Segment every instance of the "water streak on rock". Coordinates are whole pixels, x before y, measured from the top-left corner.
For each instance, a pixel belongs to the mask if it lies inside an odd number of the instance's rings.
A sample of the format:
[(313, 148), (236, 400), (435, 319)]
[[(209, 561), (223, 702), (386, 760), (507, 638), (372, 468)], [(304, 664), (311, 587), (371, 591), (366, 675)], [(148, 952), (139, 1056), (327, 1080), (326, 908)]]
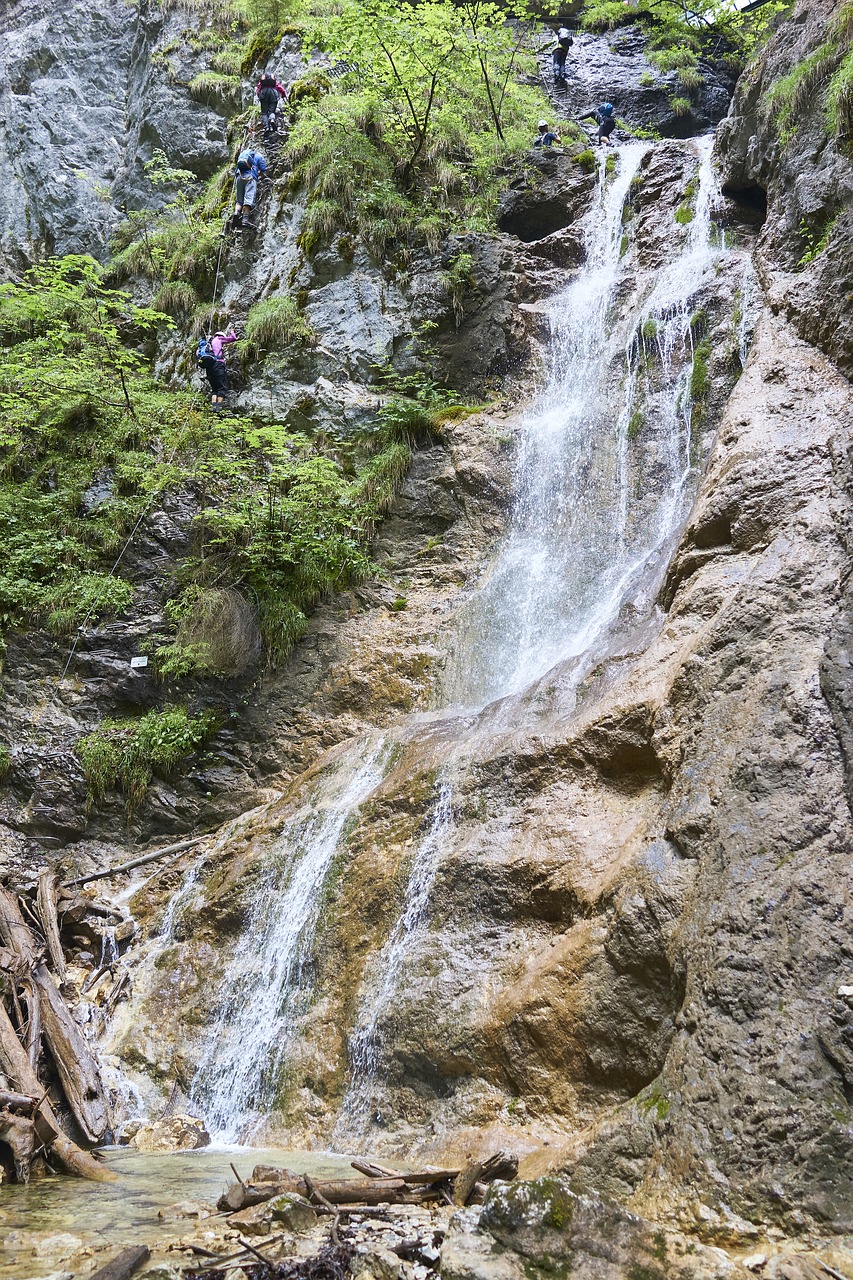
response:
[(210, 1030), (205, 1051), (191, 1089), (191, 1100), (203, 1113), (215, 1142), (245, 1141), (256, 1134), (275, 1102), (295, 1017), (310, 994), (310, 971), (315, 931), (320, 918), (328, 875), (349, 823), (382, 778), (391, 755), (391, 746), (382, 736), (360, 739), (320, 777), (315, 789), (283, 829), (252, 898), (249, 920), (223, 980), (217, 1018)]

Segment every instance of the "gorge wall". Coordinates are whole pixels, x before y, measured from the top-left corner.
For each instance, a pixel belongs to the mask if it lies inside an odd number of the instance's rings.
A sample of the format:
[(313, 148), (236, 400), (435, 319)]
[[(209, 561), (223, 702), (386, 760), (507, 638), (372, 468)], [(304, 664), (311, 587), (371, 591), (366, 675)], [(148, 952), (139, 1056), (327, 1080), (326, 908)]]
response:
[[(697, 143), (672, 140), (647, 145), (629, 188), (608, 327), (613, 372), (600, 394), (619, 398), (625, 349), (650, 390), (645, 422), (621, 426), (623, 488), (638, 528), (663, 461), (655, 415), (669, 386), (688, 440), (684, 505), (590, 648), (563, 656), (507, 696), (453, 705), (454, 648), (513, 516), (513, 489), (550, 298), (584, 271), (583, 219), (621, 173), (585, 174), (569, 155), (538, 158), (503, 200), (500, 234), (466, 238), (475, 284), (457, 317), (445, 273), (456, 244), (414, 261), (409, 282), (390, 281), (363, 245), (348, 264), (330, 250), (307, 262), (295, 244), (303, 211), (298, 192), (276, 186), (256, 246), (243, 244), (228, 261), (224, 302), (233, 312), (294, 271), (321, 341), (299, 370), (261, 372), (239, 395), (243, 409), (287, 415), (310, 387), (318, 425), (371, 412), (367, 367), (382, 354), (408, 368), (411, 332), (426, 319), (436, 325), (439, 372), (480, 397), (499, 386), (501, 400), (448, 426), (444, 439), (418, 451), (375, 546), (383, 577), (322, 604), (285, 669), (249, 675), (204, 695), (242, 711), (185, 779), (158, 782), (125, 836), (119, 799), (88, 817), (73, 741), (101, 715), (158, 697), (125, 664), (153, 620), (193, 515), (192, 494), (171, 501), (147, 523), (130, 567), (143, 586), (128, 617), (85, 634), (78, 662), (45, 719), (50, 745), (30, 739), (26, 725), (54, 682), (63, 646), (42, 633), (7, 637), (2, 729), (15, 750), (2, 808), (13, 871), (21, 879), (48, 854), (85, 869), (154, 837), (214, 828), (206, 845), (139, 888), (130, 903), (146, 932), (133, 951), (135, 994), (117, 1013), (104, 1049), (149, 1107), (174, 1094), (200, 1110), (221, 1098), (211, 1037), (233, 1014), (227, 992), (255, 998), (285, 948), (287, 1007), (266, 1008), (265, 1078), (237, 1079), (248, 1101), (236, 1130), (308, 1145), (347, 1142), (435, 1159), (499, 1141), (522, 1152), (528, 1173), (566, 1169), (576, 1189), (603, 1194), (712, 1240), (748, 1239), (752, 1225), (853, 1231), (851, 955), (847, 882), (851, 844), (850, 344), (850, 143), (828, 131), (819, 90), (798, 104), (796, 130), (784, 141), (767, 91), (825, 41), (840, 4), (798, 5), (740, 81), (714, 149), (724, 197), (713, 209), (734, 243), (703, 260), (670, 350), (641, 325), (657, 280), (690, 246), (699, 207)], [(44, 188), (17, 136), (33, 129), (73, 167), (86, 129), (115, 138), (116, 155), (92, 179), (113, 184), (110, 200), (145, 199), (138, 163), (150, 142), (203, 176), (225, 139), (225, 115), (174, 97), (151, 53), (185, 22), (152, 9), (90, 37), (138, 72), (132, 97), (57, 139), (37, 110), (37, 68), (77, 62), (71, 35), (53, 46), (26, 4), (4, 91), (6, 167), (21, 178), (2, 233), (8, 271), (36, 250), (102, 250), (116, 211), (81, 178)], [(283, 940), (257, 906), (283, 891), (295, 936)], [(308, 904), (291, 886), (311, 848), (320, 890)], [(182, 376), (176, 339), (156, 352), (164, 377)], [(89, 92), (106, 101), (113, 83), (100, 66)], [(363, 1011), (385, 972), (392, 997)], [(697, 348), (707, 339), (704, 385), (694, 384)], [(96, 4), (86, 21), (108, 21)], [(692, 221), (675, 216), (692, 199)]]

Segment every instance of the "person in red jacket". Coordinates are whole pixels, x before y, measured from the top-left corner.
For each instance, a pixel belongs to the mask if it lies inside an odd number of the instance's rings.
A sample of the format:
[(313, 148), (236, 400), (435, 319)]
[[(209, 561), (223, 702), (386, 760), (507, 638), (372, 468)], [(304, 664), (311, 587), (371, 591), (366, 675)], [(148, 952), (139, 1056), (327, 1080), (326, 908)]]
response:
[(276, 115), (279, 104), (287, 98), (286, 88), (280, 84), (271, 72), (265, 71), (258, 83), (255, 92), (258, 99), (261, 111), (261, 121), (265, 133), (272, 133), (277, 132), (277, 119)]

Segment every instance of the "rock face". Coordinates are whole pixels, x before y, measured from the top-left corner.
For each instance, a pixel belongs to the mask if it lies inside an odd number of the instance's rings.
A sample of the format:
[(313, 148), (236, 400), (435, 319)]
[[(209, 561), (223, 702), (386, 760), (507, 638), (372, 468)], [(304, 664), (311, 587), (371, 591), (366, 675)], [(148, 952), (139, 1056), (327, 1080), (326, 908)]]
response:
[(201, 56), (186, 50), (180, 70), (163, 58), (151, 61), (155, 48), (174, 42), (188, 20), (179, 10), (168, 11), (151, 0), (135, 5), (100, 0), (59, 10), (43, 0), (17, 0), (3, 15), (4, 40), (0, 61), (0, 155), (6, 180), (0, 235), (0, 252), (11, 270), (33, 257), (82, 251), (105, 257), (108, 239), (122, 217), (121, 208), (156, 206), (164, 199), (147, 179), (143, 167), (158, 147), (171, 165), (206, 179), (220, 164), (227, 144), (225, 112), (211, 109), (190, 98), (185, 85), (205, 65)]
[(533, 1280), (555, 1273), (607, 1280), (630, 1280), (641, 1276), (656, 1280), (675, 1274), (686, 1280), (744, 1280), (751, 1274), (721, 1252), (705, 1248), (682, 1236), (664, 1232), (614, 1204), (575, 1194), (567, 1178), (543, 1178), (526, 1183), (498, 1185), (489, 1193), (484, 1209), (464, 1209), (453, 1216), (441, 1254), (441, 1275), (447, 1280)]
[[(765, 86), (818, 44), (835, 6), (799, 7), (740, 90), (718, 141), (729, 215), (757, 262), (761, 288), (753, 286), (745, 251), (719, 265), (690, 324), (691, 344), (709, 344), (699, 414), (695, 357), (674, 370), (689, 404), (695, 502), (651, 569), (645, 610), (628, 598), (580, 676), (574, 658), (486, 708), (437, 708), (457, 612), (489, 572), (511, 499), (517, 416), (500, 404), (449, 426), (445, 441), (420, 451), (376, 546), (385, 576), (320, 608), (286, 671), (231, 687), (248, 705), (240, 727), (180, 791), (155, 788), (151, 834), (228, 817), (185, 882), (174, 870), (138, 893), (133, 914), (148, 918), (133, 1001), (114, 1020), (111, 1048), (147, 1093), (192, 1092), (222, 1008), (219, 991), (258, 930), (257, 907), (276, 868), (285, 887), (319, 806), (384, 737), (381, 776), (346, 813), (322, 883), (311, 944), (301, 952), (285, 1062), (277, 1063), (271, 1133), (305, 1144), (350, 1141), (437, 1158), (503, 1143), (521, 1151), (528, 1173), (561, 1168), (567, 1176), (534, 1191), (497, 1192), (482, 1214), (461, 1214), (442, 1261), (448, 1277), (540, 1275), (556, 1259), (604, 1276), (740, 1274), (712, 1251), (681, 1257), (677, 1236), (659, 1242), (638, 1213), (717, 1243), (748, 1243), (761, 1227), (853, 1231), (851, 968), (845, 888), (853, 831), (849, 453), (853, 420), (847, 221), (852, 215), (845, 145), (827, 137), (814, 104), (784, 148), (761, 101)], [(270, 280), (294, 270), (321, 343), (284, 379), (265, 372), (240, 394), (243, 407), (293, 415), (308, 391), (329, 420), (354, 423), (371, 407), (364, 370), (379, 355), (408, 360), (407, 341), (417, 318), (437, 322), (444, 366), (472, 389), (525, 358), (545, 326), (540, 301), (581, 259), (574, 225), (595, 184), (565, 158), (543, 156), (503, 202), (501, 236), (459, 241), (418, 261), (410, 282), (389, 280), (361, 246), (348, 259), (335, 244), (305, 263), (295, 251), (302, 206), (282, 184), (274, 189), (256, 254), (238, 248), (226, 272), (225, 306), (261, 296)], [(691, 234), (685, 209), (697, 155), (673, 140), (648, 151), (631, 185), (620, 251), (631, 265), (613, 308), (624, 312)], [(9, 825), (62, 841), (80, 835), (83, 797), (63, 782), (60, 753), (22, 763)], [(59, 700), (66, 723), (112, 673), (122, 698), (143, 700), (98, 636), (84, 641), (80, 682)], [(662, 451), (653, 412), (623, 473), (631, 493), (653, 494)], [(11, 722), (21, 724), (40, 655), (19, 645)], [(635, 367), (654, 407), (666, 359), (640, 331), (650, 347)], [(472, 254), (473, 290), (455, 301), (443, 277), (458, 252)], [(826, 248), (804, 264), (800, 219), (818, 229), (839, 212)], [(400, 973), (404, 946), (406, 979), (366, 1023), (362, 996)], [(584, 41), (589, 96), (608, 92)], [(191, 512), (149, 536), (177, 542)], [(161, 371), (178, 376), (179, 348), (163, 347)], [(744, 314), (761, 312), (749, 354)], [(422, 889), (420, 915), (400, 911)]]

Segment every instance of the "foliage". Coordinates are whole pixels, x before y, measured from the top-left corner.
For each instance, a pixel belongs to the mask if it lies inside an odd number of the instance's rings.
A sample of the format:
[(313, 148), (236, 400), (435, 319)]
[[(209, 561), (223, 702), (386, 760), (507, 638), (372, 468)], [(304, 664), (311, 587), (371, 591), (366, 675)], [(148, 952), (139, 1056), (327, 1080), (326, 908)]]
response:
[(676, 222), (681, 226), (685, 226), (694, 220), (694, 211), (690, 204), (686, 203), (682, 203), (675, 212), (674, 217)]
[(805, 219), (801, 219), (799, 230), (806, 247), (797, 265), (801, 268), (811, 264), (827, 247), (840, 215), (836, 215), (825, 223), (819, 234), (810, 229)]
[(811, 103), (826, 93), (826, 126), (835, 136), (844, 137), (853, 130), (853, 3), (846, 3), (827, 26), (824, 40), (784, 76), (777, 79), (762, 98), (762, 111), (774, 116), (784, 143), (796, 133), (799, 118)]
[(594, 152), (591, 148), (586, 148), (573, 157), (574, 161), (587, 173), (591, 173), (595, 171), (597, 167), (597, 160)]
[(191, 96), (205, 103), (230, 107), (240, 107), (242, 100), (242, 82), (239, 75), (230, 75), (209, 71), (199, 73), (189, 81), (187, 88)]
[(136, 719), (105, 720), (95, 731), (81, 738), (75, 748), (88, 784), (90, 805), (102, 799), (112, 790), (119, 789), (123, 792), (128, 820), (139, 807), (155, 771), (168, 775), (211, 736), (217, 726), (216, 718), (210, 710), (192, 718), (184, 706), (170, 705), (159, 710), (155, 709)]
[(6, 777), (10, 771), (12, 763), (10, 751), (5, 745), (0, 744), (0, 780)]
[[(0, 571), (0, 626), (40, 617), (56, 630), (65, 629), (94, 609), (98, 613), (120, 611), (129, 601), (130, 587), (104, 570), (103, 559), (115, 552), (124, 531), (147, 503), (168, 468), (152, 459), (143, 482), (138, 473), (140, 419), (152, 433), (167, 421), (176, 422), (171, 397), (152, 388), (141, 357), (126, 345), (167, 319), (152, 309), (134, 306), (128, 298), (104, 287), (99, 266), (90, 257), (72, 256), (34, 267), (20, 284), (0, 286), (0, 421), (0, 533), (5, 551)], [(105, 468), (112, 474), (108, 497), (80, 518), (81, 496)]]
[(638, 438), (646, 421), (645, 413), (641, 409), (637, 409), (632, 412), (629, 420), (627, 430), (628, 439), (633, 442)]
[(680, 117), (688, 115), (691, 109), (691, 100), (680, 95), (669, 99), (669, 104), (672, 111), (675, 116)]
[[(715, 56), (722, 36), (738, 54), (740, 66), (753, 57), (766, 41), (780, 15), (790, 10), (790, 0), (771, 0), (750, 13), (739, 12), (734, 6), (720, 4), (718, 0), (690, 0), (689, 4), (676, 0), (640, 0), (638, 5), (627, 10), (622, 0), (587, 0), (582, 17), (582, 25), (586, 30), (602, 31), (637, 22), (649, 27), (652, 61), (659, 65), (654, 56), (655, 50), (686, 48), (695, 51), (702, 50)], [(679, 65), (694, 66), (696, 61), (687, 61), (680, 64), (673, 63), (660, 69), (667, 70)]]
[(246, 358), (250, 360), (259, 359), (264, 352), (290, 345), (307, 345), (315, 341), (315, 334), (310, 325), (299, 310), (294, 299), (286, 295), (278, 295), (261, 300), (249, 310), (245, 328), (246, 348)]
[(455, 6), (446, 0), (417, 0), (397, 6), (392, 0), (344, 1), (334, 24), (325, 15), (307, 27), (306, 46), (320, 44), (348, 71), (333, 80), (308, 77), (295, 85), (290, 99), (295, 121), (287, 148), (296, 180), (309, 189), (309, 208), (300, 243), (307, 253), (337, 232), (359, 232), (377, 257), (385, 256), (395, 243), (422, 240), (434, 245), (449, 228), (490, 226), (506, 162), (530, 145), (530, 121), (544, 110), (541, 91), (518, 81), (517, 74), (533, 68), (523, 27), (518, 34), (505, 20), (506, 11), (483, 0), (467, 0)]

